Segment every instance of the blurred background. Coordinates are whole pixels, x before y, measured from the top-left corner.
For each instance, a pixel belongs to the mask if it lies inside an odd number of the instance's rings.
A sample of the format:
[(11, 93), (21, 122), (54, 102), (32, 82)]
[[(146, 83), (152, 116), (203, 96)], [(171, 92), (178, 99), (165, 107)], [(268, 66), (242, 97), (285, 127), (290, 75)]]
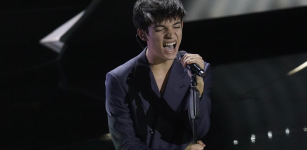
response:
[[(0, 150), (102, 150), (114, 150), (108, 130), (105, 106), (105, 91), (104, 82), (106, 73), (117, 66), (127, 61), (141, 52), (142, 48), (135, 38), (136, 31), (132, 22), (132, 10), (135, 0), (112, 0), (107, 1), (97, 0), (32, 0), (28, 1), (14, 0), (1, 0), (0, 5), (0, 138)], [(307, 71), (307, 47), (306, 43), (307, 35), (307, 0), (182, 0), (188, 14), (184, 20), (183, 39), (180, 49), (193, 53), (199, 53), (206, 61), (211, 63), (214, 71), (214, 78), (212, 94), (212, 104), (211, 127), (209, 132), (204, 140), (208, 150), (254, 150), (258, 149), (269, 150), (307, 150)]]

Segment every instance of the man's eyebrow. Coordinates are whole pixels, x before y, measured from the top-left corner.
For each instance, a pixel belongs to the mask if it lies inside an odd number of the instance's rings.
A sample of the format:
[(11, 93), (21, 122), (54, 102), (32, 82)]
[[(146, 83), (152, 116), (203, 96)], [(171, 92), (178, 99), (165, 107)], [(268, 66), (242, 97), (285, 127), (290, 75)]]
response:
[(155, 25), (154, 28), (161, 27), (166, 27), (163, 25)]
[[(161, 25), (154, 25), (154, 28), (162, 27), (166, 27), (167, 26)], [(175, 23), (174, 22), (173, 26), (176, 25), (181, 24), (181, 21), (179, 21)]]
[(181, 24), (181, 21), (179, 21), (174, 24), (174, 25)]

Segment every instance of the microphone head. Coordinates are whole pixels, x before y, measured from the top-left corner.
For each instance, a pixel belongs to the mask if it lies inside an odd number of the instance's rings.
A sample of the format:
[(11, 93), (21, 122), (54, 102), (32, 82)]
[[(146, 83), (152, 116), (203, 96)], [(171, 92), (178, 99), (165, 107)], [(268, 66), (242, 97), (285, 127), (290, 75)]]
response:
[(178, 52), (176, 56), (177, 61), (181, 63), (181, 59), (187, 52), (182, 50)]

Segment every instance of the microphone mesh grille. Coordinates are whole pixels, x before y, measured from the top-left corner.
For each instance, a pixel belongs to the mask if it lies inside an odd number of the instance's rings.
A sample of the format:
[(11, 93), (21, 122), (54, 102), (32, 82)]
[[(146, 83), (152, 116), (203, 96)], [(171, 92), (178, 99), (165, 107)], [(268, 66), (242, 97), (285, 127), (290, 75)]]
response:
[(177, 61), (180, 62), (181, 62), (181, 58), (188, 52), (182, 50), (178, 52), (176, 56)]

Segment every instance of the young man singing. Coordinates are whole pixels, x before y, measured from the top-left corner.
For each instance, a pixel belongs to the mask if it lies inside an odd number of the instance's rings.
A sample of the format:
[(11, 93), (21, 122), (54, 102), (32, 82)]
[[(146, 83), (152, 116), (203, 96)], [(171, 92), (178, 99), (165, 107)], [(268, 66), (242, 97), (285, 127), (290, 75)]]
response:
[(139, 0), (134, 4), (133, 15), (133, 22), (137, 29), (137, 34), (141, 39), (147, 43), (147, 47), (137, 56), (122, 65), (107, 73), (105, 82), (106, 88), (106, 108), (108, 115), (109, 128), (114, 145), (117, 150), (200, 150), (204, 149), (205, 145), (202, 141), (198, 140), (197, 143), (192, 144), (192, 127), (188, 109), (191, 92), (190, 91), (191, 72), (185, 67), (189, 64), (196, 64), (207, 72), (205, 77), (196, 76), (197, 88), (200, 94), (200, 104), (199, 102), (200, 117), (197, 121), (197, 138), (200, 139), (205, 136), (209, 128), (210, 122), (210, 117), (211, 101), (209, 95), (211, 88), (212, 72), (209, 65), (197, 54), (186, 53), (178, 62), (176, 58), (182, 37), (183, 19), (186, 13), (180, 0)]

